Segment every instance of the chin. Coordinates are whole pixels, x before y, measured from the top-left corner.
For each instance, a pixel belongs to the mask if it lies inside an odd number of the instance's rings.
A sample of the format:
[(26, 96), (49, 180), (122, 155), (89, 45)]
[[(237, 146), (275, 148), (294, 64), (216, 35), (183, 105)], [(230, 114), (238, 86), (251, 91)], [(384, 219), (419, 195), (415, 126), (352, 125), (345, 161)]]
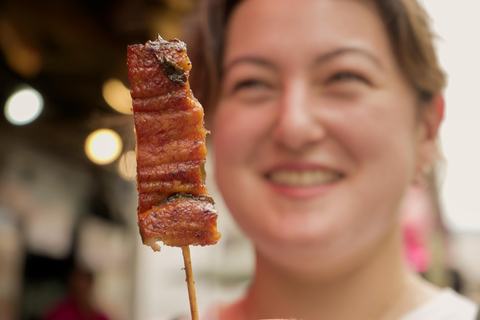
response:
[(373, 260), (378, 253), (382, 252), (381, 248), (387, 243), (393, 243), (389, 240), (395, 237), (397, 228), (393, 225), (361, 225), (357, 226), (342, 224), (348, 218), (338, 218), (330, 224), (324, 221), (323, 228), (317, 227), (291, 228), (286, 232), (280, 232), (270, 229), (262, 234), (259, 230), (253, 231), (253, 241), (256, 245), (257, 256), (268, 261), (289, 272), (299, 275), (303, 273), (307, 276), (321, 280), (344, 275)]
[(291, 276), (303, 278), (307, 281), (326, 281), (343, 275), (349, 272), (352, 265), (353, 257), (349, 257), (347, 252), (323, 253), (321, 248), (315, 243), (310, 243), (301, 239), (296, 243), (280, 244), (277, 242), (256, 242), (256, 255), (258, 263), (267, 263), (276, 266), (276, 269)]
[(252, 227), (251, 222), (244, 222), (247, 226), (245, 230), (247, 234), (259, 248), (263, 248), (263, 251), (272, 255), (279, 255), (293, 259), (301, 258), (304, 259), (312, 259), (323, 256), (327, 257), (331, 254), (332, 248), (332, 244), (337, 243), (340, 236), (335, 234), (336, 232), (334, 226), (321, 228), (319, 225), (313, 227), (297, 222), (292, 224), (291, 221), (282, 221), (281, 225), (270, 224), (262, 226), (257, 225)]

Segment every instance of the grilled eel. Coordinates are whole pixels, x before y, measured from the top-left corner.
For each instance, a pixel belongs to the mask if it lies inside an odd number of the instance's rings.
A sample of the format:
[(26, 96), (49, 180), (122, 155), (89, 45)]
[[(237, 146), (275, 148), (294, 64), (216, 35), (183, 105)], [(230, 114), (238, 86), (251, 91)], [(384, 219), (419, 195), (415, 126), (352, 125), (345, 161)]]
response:
[(204, 110), (191, 91), (188, 80), (191, 64), (186, 51), (186, 44), (176, 38), (166, 42), (158, 35), (157, 40), (128, 46), (127, 61), (133, 106), (136, 141), (138, 208), (138, 224), (143, 243), (150, 246), (156, 251), (160, 250), (157, 240), (169, 246), (181, 247), (191, 245), (213, 245), (219, 240), (221, 235), (217, 230), (217, 212), (214, 207), (214, 200), (209, 196), (205, 183), (206, 176), (205, 161), (207, 153), (205, 137), (208, 132), (204, 127)]

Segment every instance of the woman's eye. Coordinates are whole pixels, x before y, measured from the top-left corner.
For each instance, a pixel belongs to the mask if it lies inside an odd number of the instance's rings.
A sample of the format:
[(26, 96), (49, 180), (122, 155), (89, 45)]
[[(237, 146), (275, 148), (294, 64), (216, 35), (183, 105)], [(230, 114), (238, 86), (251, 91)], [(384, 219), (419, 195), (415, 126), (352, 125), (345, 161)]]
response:
[(265, 88), (269, 87), (263, 82), (258, 80), (253, 79), (249, 79), (247, 80), (241, 81), (234, 85), (233, 91), (236, 92), (242, 89), (256, 89)]
[(341, 82), (354, 81), (360, 81), (369, 84), (369, 81), (365, 79), (365, 78), (357, 74), (350, 72), (340, 72), (331, 77), (329, 81), (331, 82), (335, 82), (337, 81)]
[(229, 97), (246, 104), (256, 104), (263, 103), (267, 101), (271, 100), (275, 93), (275, 88), (271, 83), (261, 79), (248, 78), (244, 80), (239, 80), (232, 85), (230, 90), (226, 91)]
[(372, 83), (365, 77), (358, 73), (348, 71), (333, 73), (330, 77), (326, 78), (326, 82), (323, 82), (320, 88), (323, 92), (331, 96), (332, 97), (344, 99), (351, 99), (359, 97), (363, 93), (365, 93), (365, 90), (372, 88)]

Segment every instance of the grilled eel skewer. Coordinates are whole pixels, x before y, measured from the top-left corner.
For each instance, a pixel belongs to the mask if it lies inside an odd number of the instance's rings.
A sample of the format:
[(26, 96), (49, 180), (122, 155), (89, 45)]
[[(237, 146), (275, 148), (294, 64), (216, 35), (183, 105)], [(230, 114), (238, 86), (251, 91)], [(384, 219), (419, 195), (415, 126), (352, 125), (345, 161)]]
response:
[(160, 250), (157, 240), (169, 246), (182, 247), (192, 320), (199, 320), (190, 254), (190, 245), (213, 245), (219, 240), (221, 235), (217, 230), (217, 215), (212, 198), (208, 196), (206, 185), (205, 159), (207, 155), (205, 137), (207, 133), (204, 127), (204, 110), (191, 91), (188, 81), (191, 64), (186, 52), (186, 45), (178, 39), (166, 41), (159, 36), (155, 41), (149, 41), (144, 45), (139, 44), (128, 46), (127, 60), (133, 105), (136, 140), (138, 207), (138, 224), (143, 243), (152, 247), (155, 252)]
[(160, 248), (156, 242), (160, 241), (169, 246), (182, 247), (190, 245), (214, 245), (221, 237), (216, 225), (217, 213), (213, 205), (213, 199), (209, 197), (205, 183), (206, 173), (204, 167), (207, 153), (205, 139), (207, 132), (204, 127), (204, 110), (191, 91), (188, 81), (191, 64), (186, 51), (186, 44), (177, 39), (166, 41), (159, 36), (155, 41), (148, 41), (145, 45), (137, 44), (128, 46), (127, 60), (133, 105), (136, 139), (137, 167), (137, 189), (139, 194), (138, 215), (138, 223), (143, 243), (152, 247), (157, 252)]

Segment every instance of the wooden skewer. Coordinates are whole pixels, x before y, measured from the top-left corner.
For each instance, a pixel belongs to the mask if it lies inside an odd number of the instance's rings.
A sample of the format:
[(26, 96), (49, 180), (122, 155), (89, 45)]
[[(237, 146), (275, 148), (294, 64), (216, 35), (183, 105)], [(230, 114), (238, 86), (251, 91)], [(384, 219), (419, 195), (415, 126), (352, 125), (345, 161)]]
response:
[(189, 246), (183, 246), (182, 251), (184, 260), (186, 277), (190, 306), (192, 320), (199, 320), (197, 305), (195, 287), (194, 279), (193, 276), (192, 265)]

